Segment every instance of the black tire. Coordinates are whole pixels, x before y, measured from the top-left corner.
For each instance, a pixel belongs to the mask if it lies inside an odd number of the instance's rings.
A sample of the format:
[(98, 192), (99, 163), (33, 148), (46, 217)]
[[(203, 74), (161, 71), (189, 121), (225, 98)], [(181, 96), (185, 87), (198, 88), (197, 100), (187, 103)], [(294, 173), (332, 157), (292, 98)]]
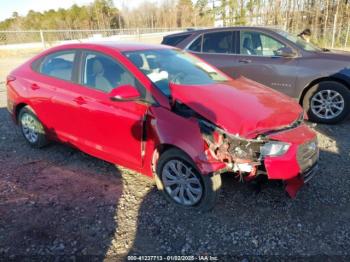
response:
[[(23, 136), (30, 146), (34, 147), (35, 148), (40, 148), (48, 144), (48, 141), (45, 130), (42, 124), (34, 112), (29, 106), (26, 106), (20, 110), (18, 117), (18, 122)], [(23, 125), (23, 122), (25, 117), (31, 117), (35, 126), (35, 132), (37, 135), (35, 141), (34, 139), (32, 140), (28, 138), (25, 133), (25, 129)]]
[[(210, 174), (206, 175), (201, 175), (196, 166), (193, 162), (192, 159), (179, 149), (174, 148), (166, 151), (161, 155), (159, 160), (157, 164), (156, 174), (155, 178), (157, 187), (163, 194), (168, 201), (182, 208), (195, 210), (202, 211), (208, 211), (212, 209), (215, 205), (220, 192), (221, 186), (221, 175), (214, 175)], [(164, 185), (162, 177), (163, 170), (165, 165), (172, 160), (177, 160), (179, 161), (191, 169), (192, 173), (198, 178), (201, 184), (202, 188), (202, 192), (201, 196), (199, 200), (196, 204), (192, 205), (186, 205), (176, 202), (170, 195), (167, 191)]]
[[(335, 124), (344, 120), (348, 115), (350, 111), (350, 92), (348, 88), (342, 84), (338, 82), (334, 81), (323, 81), (315, 85), (310, 88), (305, 95), (303, 101), (303, 106), (305, 111), (308, 115), (309, 119), (314, 122), (328, 124)], [(328, 118), (322, 118), (316, 115), (313, 111), (311, 107), (311, 101), (313, 97), (321, 91), (325, 91), (323, 90), (328, 90), (335, 91), (341, 95), (344, 101), (344, 107), (342, 111), (336, 116), (332, 118), (326, 119)]]

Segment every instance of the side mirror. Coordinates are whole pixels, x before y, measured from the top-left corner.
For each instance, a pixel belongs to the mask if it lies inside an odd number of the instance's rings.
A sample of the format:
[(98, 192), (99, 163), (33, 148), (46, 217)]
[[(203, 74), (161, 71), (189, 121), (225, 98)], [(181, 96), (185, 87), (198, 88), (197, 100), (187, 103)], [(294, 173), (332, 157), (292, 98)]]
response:
[(130, 85), (123, 85), (113, 89), (109, 94), (111, 100), (114, 101), (138, 101), (140, 98), (140, 94), (138, 90), (134, 87)]
[(284, 47), (282, 48), (281, 48), (275, 51), (275, 55), (278, 56), (282, 57), (291, 58), (296, 56), (296, 53), (293, 51), (294, 50), (288, 47)]

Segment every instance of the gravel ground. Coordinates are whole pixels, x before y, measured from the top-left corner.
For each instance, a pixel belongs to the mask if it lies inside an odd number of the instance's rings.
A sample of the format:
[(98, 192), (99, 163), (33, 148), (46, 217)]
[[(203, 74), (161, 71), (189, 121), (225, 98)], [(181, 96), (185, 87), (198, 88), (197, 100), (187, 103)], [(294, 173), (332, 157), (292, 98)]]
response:
[(156, 190), (153, 181), (148, 178), (89, 156), (81, 152), (64, 145), (52, 144), (40, 150), (33, 149), (28, 146), (10, 119), (5, 107), (5, 93), (3, 85), (0, 92), (0, 257), (55, 255), (93, 255), (96, 260), (107, 258), (118, 260), (125, 258), (126, 254), (171, 255), (192, 255), (196, 254), (248, 256), (266, 255), (266, 258), (280, 256), (305, 257), (314, 256), (330, 256), (335, 259), (346, 256), (350, 259), (350, 154), (350, 120), (336, 126), (317, 126), (320, 148), (320, 170), (311, 182), (303, 188), (296, 199), (292, 200), (285, 195), (283, 189), (276, 183), (265, 184), (259, 193), (252, 184), (240, 184), (231, 177), (223, 177), (224, 186), (218, 204), (212, 212), (202, 214), (191, 211), (180, 210), (167, 203)]

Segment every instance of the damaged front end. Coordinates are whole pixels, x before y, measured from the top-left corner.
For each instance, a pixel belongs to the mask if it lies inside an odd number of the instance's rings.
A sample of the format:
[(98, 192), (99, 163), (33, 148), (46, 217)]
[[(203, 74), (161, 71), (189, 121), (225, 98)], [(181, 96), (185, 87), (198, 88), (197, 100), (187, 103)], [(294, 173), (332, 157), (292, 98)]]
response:
[(254, 139), (245, 139), (228, 133), (214, 125), (202, 119), (199, 122), (200, 129), (207, 146), (207, 151), (210, 155), (210, 156), (218, 161), (226, 163), (226, 171), (232, 171), (240, 175), (240, 181), (251, 179), (258, 175), (258, 167), (262, 165), (260, 149), (266, 141), (266, 140), (261, 137)]
[[(305, 174), (314, 170), (318, 159), (318, 151), (316, 134), (306, 126), (303, 119), (304, 113), (300, 106), (293, 103), (283, 96), (270, 101), (268, 96), (261, 91), (265, 90), (249, 90), (260, 99), (254, 99), (249, 95), (236, 87), (218, 86), (217, 88), (202, 86), (191, 87), (171, 84), (171, 110), (177, 115), (190, 119), (191, 123), (198, 123), (200, 135), (204, 141), (205, 149), (193, 159), (203, 174), (231, 172), (235, 173), (241, 181), (253, 180), (261, 175), (266, 177), (270, 180), (280, 180), (285, 183), (287, 192), (291, 197), (295, 197), (296, 193), (305, 182)], [(252, 105), (253, 111), (249, 114), (243, 110), (244, 106), (237, 98), (238, 93)], [(287, 110), (278, 103), (282, 102), (289, 105)], [(216, 98), (219, 91), (220, 99)], [(230, 106), (234, 101), (235, 107)]]
[(283, 133), (287, 134), (291, 133), (303, 135), (309, 134), (303, 122), (301, 117), (295, 122), (288, 127), (268, 132), (259, 135), (254, 139), (249, 139), (243, 138), (238, 135), (233, 135), (205, 120), (201, 119), (198, 120), (201, 132), (204, 140), (207, 146), (206, 153), (209, 157), (226, 164), (226, 167), (222, 169), (220, 173), (227, 172), (234, 172), (238, 177), (240, 181), (249, 181), (255, 179), (261, 175), (265, 175), (269, 179), (278, 179), (284, 182), (286, 191), (290, 197), (294, 198), (299, 190), (308, 179), (315, 173), (318, 156), (317, 142), (314, 138), (304, 144), (292, 143), (297, 141), (287, 142), (283, 141)]

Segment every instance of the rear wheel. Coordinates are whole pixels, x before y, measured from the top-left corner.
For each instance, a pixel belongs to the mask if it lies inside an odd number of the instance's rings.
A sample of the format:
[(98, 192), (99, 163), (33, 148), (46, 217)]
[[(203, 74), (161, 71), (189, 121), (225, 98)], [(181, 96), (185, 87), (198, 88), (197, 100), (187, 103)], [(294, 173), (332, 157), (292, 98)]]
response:
[(33, 147), (39, 148), (45, 146), (48, 142), (44, 128), (42, 124), (33, 111), (27, 106), (23, 108), (22, 108), (20, 112), (18, 117), (19, 123), (21, 130), (22, 133), (27, 142)]
[(167, 200), (181, 207), (200, 210), (209, 210), (213, 208), (218, 197), (221, 186), (221, 179), (220, 175), (201, 175), (192, 160), (184, 153), (177, 149), (171, 149), (164, 152), (161, 156), (158, 162), (156, 180), (157, 186), (163, 193)]
[(340, 83), (333, 81), (323, 81), (313, 86), (306, 94), (303, 100), (303, 106), (308, 115), (310, 120), (315, 122), (329, 124), (334, 124), (339, 122), (345, 119), (349, 113), (350, 109), (350, 92), (347, 87)]

